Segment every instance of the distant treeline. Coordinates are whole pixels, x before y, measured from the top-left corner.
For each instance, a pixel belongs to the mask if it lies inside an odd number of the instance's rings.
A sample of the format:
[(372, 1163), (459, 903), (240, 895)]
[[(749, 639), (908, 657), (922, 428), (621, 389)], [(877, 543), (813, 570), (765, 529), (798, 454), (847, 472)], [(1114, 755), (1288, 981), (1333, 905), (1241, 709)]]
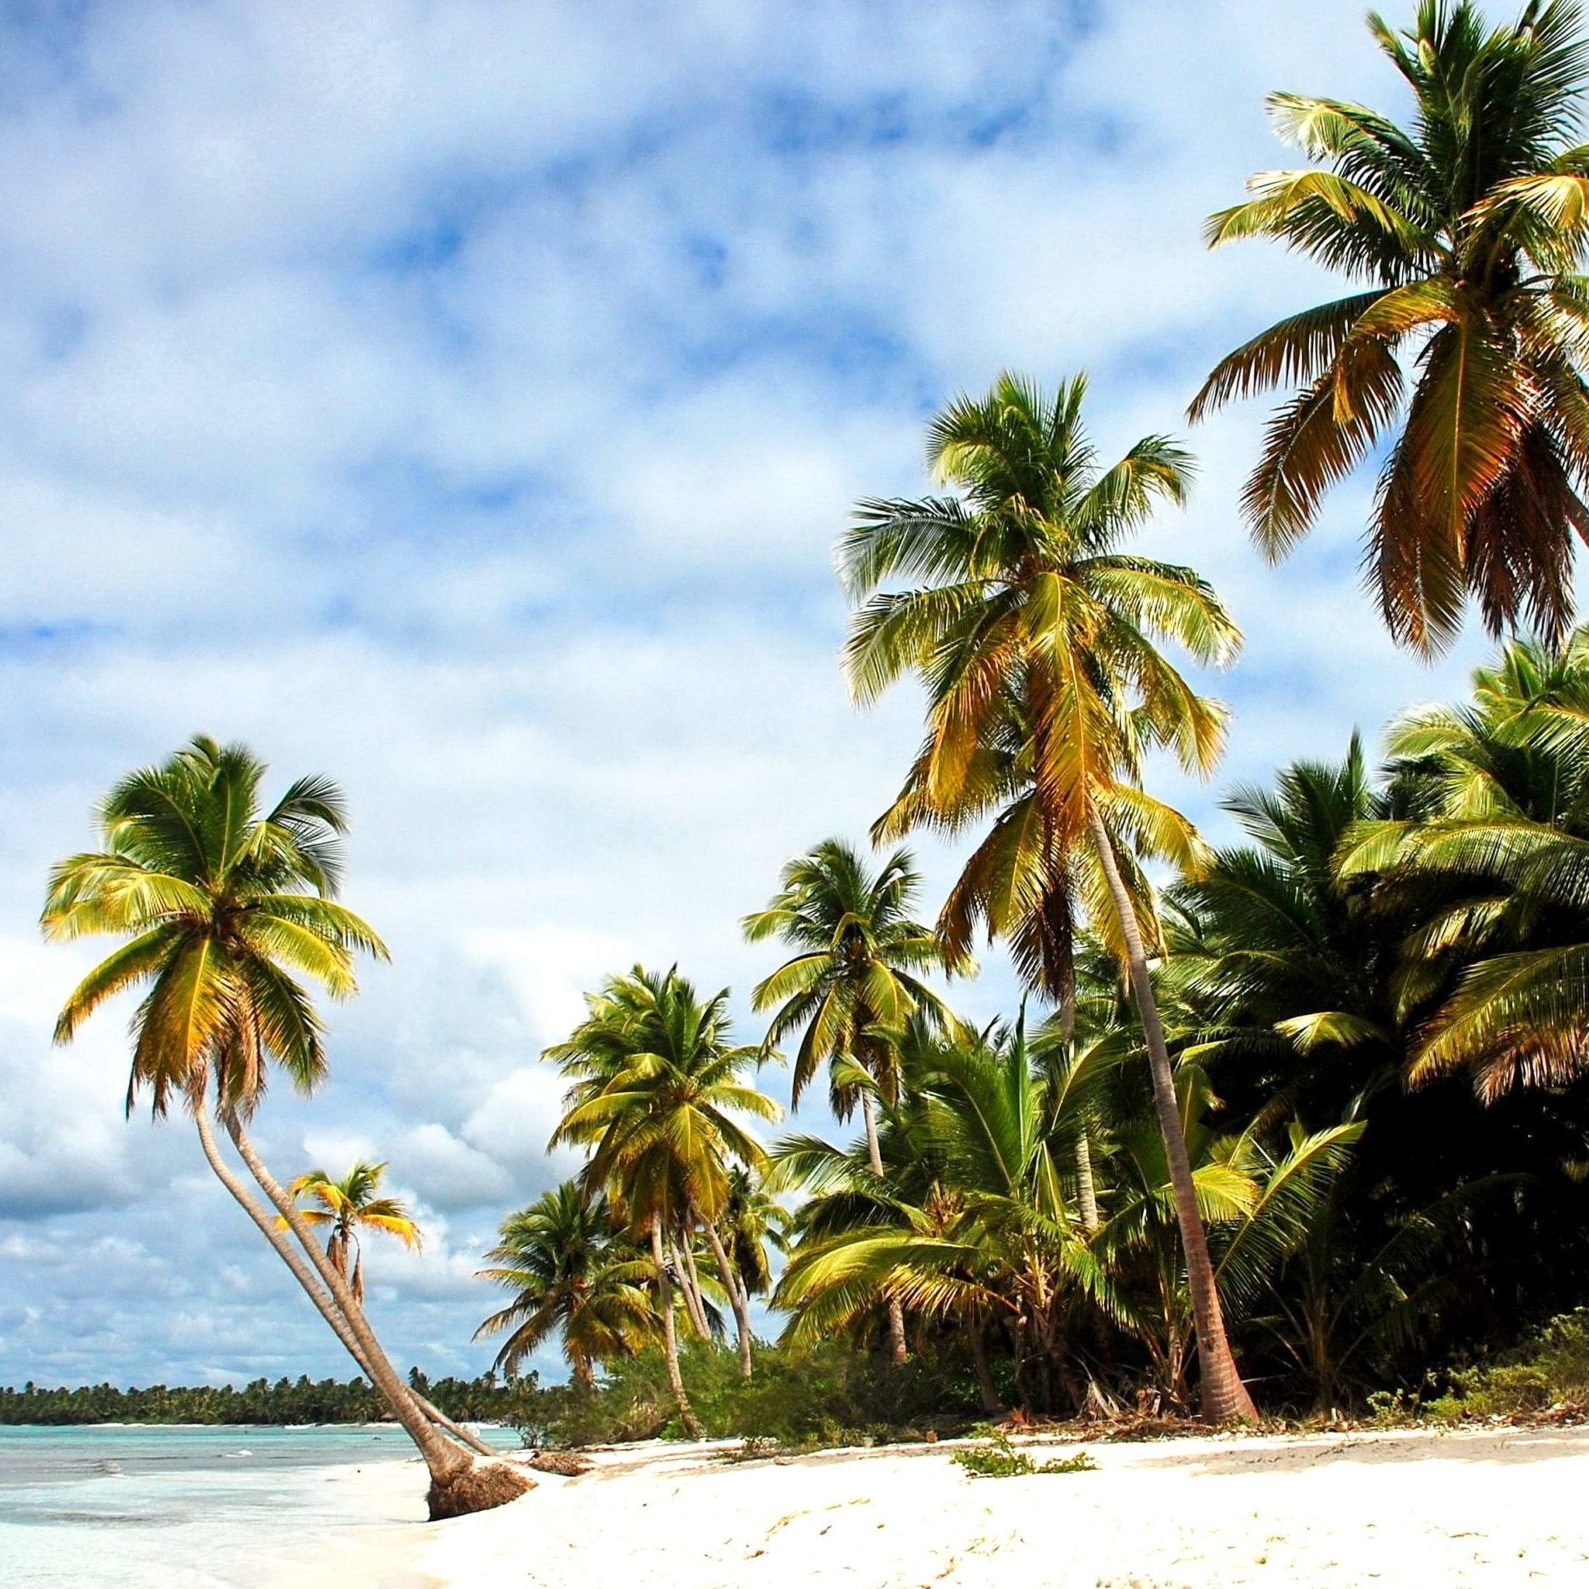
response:
[[(20, 1388), (0, 1387), (0, 1425), (81, 1425), (116, 1422), (170, 1424), (263, 1424), (268, 1425), (371, 1422), (389, 1418), (389, 1412), (364, 1379), (314, 1381), (303, 1375), (295, 1380), (260, 1378), (246, 1385), (118, 1387), (109, 1383), (76, 1388), (42, 1387), (30, 1382)], [(533, 1386), (534, 1375), (508, 1382), (489, 1374), (473, 1380), (446, 1378), (430, 1381), (416, 1369), (408, 1378), (448, 1415), (461, 1420), (510, 1421), (526, 1388)]]

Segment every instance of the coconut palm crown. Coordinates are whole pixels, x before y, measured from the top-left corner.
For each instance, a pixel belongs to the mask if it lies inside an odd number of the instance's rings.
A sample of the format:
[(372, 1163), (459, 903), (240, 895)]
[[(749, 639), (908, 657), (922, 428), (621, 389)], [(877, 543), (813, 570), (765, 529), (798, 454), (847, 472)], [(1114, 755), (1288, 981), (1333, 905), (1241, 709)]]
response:
[[(841, 572), (851, 598), (861, 602), (845, 649), (846, 670), (857, 702), (869, 705), (904, 674), (919, 673), (929, 692), (928, 736), (912, 772), (911, 823), (960, 823), (995, 806), (1009, 788), (987, 772), (1015, 740), (1033, 799), (1022, 804), (1019, 819), (1044, 831), (1032, 850), (1044, 864), (1006, 881), (1025, 894), (1069, 887), (1068, 858), (1100, 804), (1128, 803), (1150, 822), (1159, 812), (1136, 798), (1144, 753), (1161, 746), (1199, 773), (1212, 769), (1223, 744), (1224, 710), (1198, 693), (1158, 648), (1168, 638), (1201, 663), (1224, 664), (1239, 649), (1240, 632), (1210, 586), (1190, 569), (1124, 552), (1119, 546), (1163, 502), (1183, 502), (1194, 469), (1189, 455), (1166, 436), (1146, 436), (1109, 468), (1101, 468), (1082, 418), (1087, 379), (1077, 375), (1050, 396), (1022, 376), (1004, 373), (984, 398), (956, 398), (930, 424), (928, 466), (956, 495), (918, 500), (864, 500), (838, 549)], [(880, 590), (897, 578), (919, 581), (912, 589)]]
[(1415, 116), (1405, 127), (1362, 105), (1290, 92), (1269, 96), (1275, 128), (1313, 162), (1305, 168), (1264, 172), (1249, 179), (1249, 200), (1211, 216), (1205, 233), (1211, 246), (1252, 237), (1272, 237), (1354, 282), (1352, 293), (1276, 322), (1218, 363), (1190, 408), (1194, 420), (1231, 399), (1277, 388), (1294, 392), (1267, 425), (1262, 455), (1244, 490), (1244, 511), (1261, 550), (1278, 560), (1312, 527), (1326, 491), (1368, 457), (1384, 455), (1366, 545), (1366, 574), (1390, 630), (1400, 641), (1430, 652), (1450, 641), (1472, 596), (1492, 634), (1521, 625), (1558, 637), (1571, 619), (1574, 536), (1589, 537), (1589, 511), (1580, 494), (1589, 462), (1589, 391), (1580, 374), (1589, 345), (1589, 280), (1580, 274), (1589, 228), (1589, 144), (1580, 143), (1579, 114), (1587, 62), (1577, 3), (1530, 2), (1514, 25), (1489, 29), (1474, 4), (1422, 0), (1413, 29), (1401, 35), (1371, 14), (1372, 36), (1413, 94)]
[(908, 850), (889, 853), (875, 873), (852, 847), (832, 837), (784, 865), (778, 891), (767, 908), (743, 918), (742, 929), (752, 943), (776, 937), (799, 951), (753, 989), (752, 1008), (774, 1010), (762, 1048), (769, 1055), (785, 1039), (804, 1028), (793, 1064), (790, 1103), (796, 1105), (824, 1062), (830, 1065), (832, 1107), (840, 1120), (849, 1118), (861, 1091), (842, 1066), (845, 1060), (869, 1070), (888, 1096), (894, 1092), (888, 1068), (889, 1043), (877, 1030), (897, 1031), (918, 1013), (939, 1027), (953, 1019), (940, 997), (922, 980), (921, 973), (943, 964), (942, 949), (932, 929), (912, 919), (911, 908), (921, 880)]
[(56, 1041), (65, 1043), (104, 1001), (131, 987), (145, 989), (134, 1017), (135, 1044), (127, 1097), (128, 1112), (146, 1087), (157, 1116), (178, 1096), (196, 1108), (212, 1075), (222, 1108), (247, 1115), (265, 1092), (269, 1062), (279, 1065), (300, 1089), (311, 1092), (327, 1072), (322, 1023), (301, 979), (306, 978), (337, 999), (355, 992), (354, 955), (360, 950), (385, 959), (386, 947), (365, 920), (332, 899), (339, 876), (338, 840), (347, 825), (340, 791), (323, 776), (300, 777), (271, 808), (261, 810), (260, 788), (266, 768), (241, 745), (223, 746), (201, 735), (163, 764), (132, 772), (112, 789), (99, 808), (100, 850), (71, 856), (53, 868), (42, 922), (47, 938), (64, 941), (90, 935), (118, 935), (128, 940), (87, 974), (68, 998), (56, 1025)]
[(513, 1293), (510, 1303), (481, 1323), (475, 1339), (505, 1333), (506, 1337), (493, 1366), (511, 1375), (555, 1330), (561, 1334), (564, 1354), (577, 1382), (592, 1383), (596, 1364), (627, 1356), (657, 1335), (657, 1319), (645, 1292), (651, 1266), (631, 1237), (619, 1229), (604, 1197), (587, 1198), (573, 1182), (565, 1182), (503, 1220), (499, 1242), (485, 1254), (492, 1265), (478, 1273)]
[(348, 1280), (355, 1300), (362, 1305), (365, 1294), (360, 1236), (367, 1231), (382, 1231), (399, 1239), (406, 1248), (419, 1249), (423, 1240), (419, 1227), (400, 1200), (379, 1193), (387, 1163), (356, 1162), (342, 1178), (334, 1179), (317, 1167), (295, 1177), (288, 1190), (295, 1200), (308, 1203), (300, 1215), (308, 1225), (327, 1227), (327, 1252), (332, 1262)]

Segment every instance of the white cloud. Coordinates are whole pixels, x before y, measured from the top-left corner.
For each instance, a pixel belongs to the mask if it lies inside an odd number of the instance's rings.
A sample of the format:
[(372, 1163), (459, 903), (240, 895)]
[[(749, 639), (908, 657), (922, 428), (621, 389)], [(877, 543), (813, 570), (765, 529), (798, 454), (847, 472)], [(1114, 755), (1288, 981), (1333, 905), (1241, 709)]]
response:
[[(91, 803), (115, 776), (201, 730), (249, 740), (282, 776), (322, 768), (345, 783), (355, 815), (348, 896), (390, 939), (395, 965), (368, 968), (360, 1000), (328, 1011), (333, 1077), (314, 1101), (274, 1091), (256, 1129), (279, 1173), (377, 1155), (434, 1232), (423, 1256), (371, 1251), (395, 1356), (447, 1373), (489, 1361), (467, 1338), (491, 1299), (470, 1277), (501, 1215), (571, 1169), (545, 1152), (562, 1085), (536, 1055), (579, 1017), (581, 991), (638, 959), (744, 992), (769, 959), (740, 942), (737, 919), (766, 900), (784, 858), (830, 831), (858, 837), (892, 793), (918, 736), (909, 692), (865, 717), (849, 710), (836, 667), (844, 620), (828, 550), (854, 496), (920, 490), (921, 427), (938, 401), (1014, 362), (1048, 379), (1091, 365), (1098, 439), (1112, 450), (1179, 417), (1212, 357), (1321, 285), (1309, 271), (1260, 246), (1206, 254), (1197, 226), (1255, 168), (1280, 160), (1261, 118), (1261, 93), (1279, 82), (1394, 100), (1354, 11), (1277, 26), (1259, 0), (1076, 7), (1031, 3), (533, 5), (491, 0), (189, 5), (143, 0), (76, 11), (46, 35), (10, 20), (0, 147), (0, 465), (0, 1166), (0, 1250), (29, 1307), (0, 1310), (0, 1379), (347, 1372), (280, 1266), (205, 1171), (188, 1127), (121, 1121), (125, 1008), (99, 1015), (71, 1049), (50, 1048), (50, 1022), (94, 946), (39, 946), (33, 928), (47, 865), (89, 842)], [(1237, 706), (1229, 771), (1255, 777), (1295, 753), (1327, 754), (1409, 698), (1448, 692), (1477, 642), (1434, 673), (1390, 651), (1354, 582), (1361, 490), (1333, 500), (1316, 542), (1279, 571), (1257, 562), (1232, 510), (1263, 416), (1254, 405), (1196, 434), (1206, 471), (1193, 511), (1154, 534), (1225, 588), (1250, 634), (1248, 658), (1218, 686)], [(998, 958), (958, 999), (988, 1017), (1013, 991)], [(79, 1258), (112, 1209), (128, 1250), (96, 1248), (94, 1287)], [(920, 844), (931, 910), (953, 856)], [(1164, 785), (1206, 817), (1215, 792)]]

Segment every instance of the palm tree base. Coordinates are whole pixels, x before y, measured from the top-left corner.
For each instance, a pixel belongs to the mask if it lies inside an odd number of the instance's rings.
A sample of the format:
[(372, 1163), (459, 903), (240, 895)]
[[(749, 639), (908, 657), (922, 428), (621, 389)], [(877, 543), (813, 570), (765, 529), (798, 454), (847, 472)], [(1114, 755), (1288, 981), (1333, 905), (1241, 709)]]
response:
[(437, 1521), (492, 1509), (514, 1501), (535, 1487), (535, 1481), (519, 1470), (499, 1462), (471, 1464), (447, 1479), (434, 1478), (427, 1495), (430, 1521)]

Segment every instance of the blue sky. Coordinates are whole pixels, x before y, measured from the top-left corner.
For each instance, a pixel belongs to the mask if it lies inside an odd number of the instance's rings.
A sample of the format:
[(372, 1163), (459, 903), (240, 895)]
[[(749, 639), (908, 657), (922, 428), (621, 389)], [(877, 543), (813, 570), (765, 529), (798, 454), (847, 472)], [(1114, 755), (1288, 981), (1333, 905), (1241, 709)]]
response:
[[(0, 539), (0, 1381), (202, 1380), (349, 1369), (206, 1170), (182, 1122), (123, 1121), (124, 1021), (106, 1014), (68, 1051), (49, 1048), (52, 1015), (92, 951), (40, 945), (35, 924), (48, 863), (88, 842), (91, 803), (114, 777), (200, 731), (247, 740), (285, 778), (320, 769), (345, 784), (355, 815), (346, 898), (381, 927), (396, 953), (332, 1019), (334, 1079), (311, 1104), (274, 1093), (257, 1131), (279, 1172), (378, 1153), (431, 1232), (424, 1255), (371, 1254), (373, 1308), (398, 1360), (472, 1373), (491, 1357), (467, 1338), (493, 1302), (471, 1275), (500, 1215), (568, 1172), (543, 1152), (559, 1087), (535, 1056), (578, 1018), (580, 990), (640, 959), (744, 992), (769, 963), (736, 933), (791, 853), (832, 832), (859, 838), (893, 791), (918, 735), (908, 694), (863, 717), (848, 708), (835, 662), (845, 620), (829, 550), (856, 496), (920, 491), (923, 422), (940, 402), (1012, 365), (1046, 380), (1089, 369), (1095, 434), (1110, 454), (1180, 418), (1213, 358), (1324, 287), (1309, 269), (1259, 246), (1207, 254), (1198, 227), (1256, 169), (1284, 162), (1262, 118), (1263, 92), (1282, 86), (1400, 105), (1352, 2), (1275, 6), (1255, 0), (568, 4), (483, 0), (117, 2), (0, 7)], [(1227, 764), (1213, 788), (1162, 785), (1219, 834), (1218, 787), (1342, 745), (1410, 701), (1450, 694), (1483, 646), (1471, 635), (1434, 669), (1393, 652), (1356, 584), (1366, 483), (1339, 490), (1304, 553), (1272, 570), (1246, 544), (1233, 507), (1265, 413), (1250, 405), (1199, 429), (1197, 500), (1148, 540), (1213, 577), (1249, 633), (1246, 657), (1216, 686), (1237, 712)], [(997, 950), (962, 1001), (978, 1014), (1009, 1006), (1014, 986)], [(931, 911), (954, 856), (924, 848)]]

